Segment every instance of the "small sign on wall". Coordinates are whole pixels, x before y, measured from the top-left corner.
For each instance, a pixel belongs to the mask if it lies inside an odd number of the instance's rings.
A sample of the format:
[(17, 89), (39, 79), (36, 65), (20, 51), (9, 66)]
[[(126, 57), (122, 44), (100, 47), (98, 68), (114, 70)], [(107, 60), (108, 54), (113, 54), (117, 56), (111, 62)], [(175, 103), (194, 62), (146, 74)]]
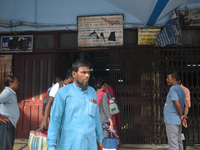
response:
[(157, 38), (159, 35), (161, 31), (161, 29), (138, 29), (138, 45), (154, 45), (154, 42), (155, 44)]
[(2, 36), (1, 39), (1, 52), (9, 53), (14, 52), (32, 52), (33, 46), (33, 36), (31, 35), (20, 35), (16, 36)]
[(123, 44), (123, 15), (106, 15), (104, 16), (81, 16), (77, 18), (78, 23), (78, 46), (81, 47), (88, 47), (107, 46), (122, 46)]

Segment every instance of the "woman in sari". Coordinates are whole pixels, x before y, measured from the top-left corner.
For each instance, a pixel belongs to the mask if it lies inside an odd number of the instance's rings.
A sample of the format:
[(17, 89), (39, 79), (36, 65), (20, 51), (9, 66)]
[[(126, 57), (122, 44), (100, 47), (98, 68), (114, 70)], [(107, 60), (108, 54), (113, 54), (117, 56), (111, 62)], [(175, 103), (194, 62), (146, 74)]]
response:
[(108, 98), (107, 99), (107, 94), (104, 92), (103, 91), (105, 87), (103, 80), (101, 80), (99, 79), (96, 84), (95, 86), (96, 88), (97, 96), (99, 111), (101, 123), (102, 125), (107, 121), (109, 121), (110, 125), (109, 129), (107, 130), (103, 128), (102, 127), (103, 133), (103, 138), (109, 137), (110, 133), (108, 132), (113, 132), (113, 123), (111, 117), (110, 111), (109, 108), (109, 103), (110, 105)]

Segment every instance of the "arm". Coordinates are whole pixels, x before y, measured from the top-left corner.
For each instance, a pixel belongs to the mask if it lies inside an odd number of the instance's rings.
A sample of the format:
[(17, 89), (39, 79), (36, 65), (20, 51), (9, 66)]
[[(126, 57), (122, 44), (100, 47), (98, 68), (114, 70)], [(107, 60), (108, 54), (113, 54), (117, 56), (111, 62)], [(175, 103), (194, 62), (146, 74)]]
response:
[(55, 95), (54, 100), (52, 108), (52, 112), (49, 125), (48, 133), (47, 138), (47, 142), (48, 150), (55, 150), (56, 148), (57, 143), (58, 131), (59, 131), (61, 126), (62, 118), (64, 111), (65, 105), (65, 101), (63, 97), (62, 96), (63, 94), (59, 92), (57, 92), (56, 97)]
[(191, 107), (190, 92), (188, 88), (185, 93), (186, 97), (186, 101), (187, 101), (189, 107)]
[(184, 101), (184, 115), (187, 116), (189, 111), (189, 106), (187, 101)]
[(106, 147), (104, 145), (103, 142), (100, 142), (101, 143), (98, 143), (99, 148), (100, 146), (100, 150), (104, 150), (102, 149)]
[(175, 100), (172, 102), (174, 102), (176, 109), (180, 118), (182, 117), (182, 110), (179, 100)]
[(188, 102), (186, 101), (184, 101), (184, 114), (182, 118), (182, 124), (186, 129), (187, 127), (187, 121), (186, 118), (187, 120), (187, 115), (189, 111), (189, 109)]
[[(101, 149), (102, 150), (104, 147), (102, 140), (103, 139), (102, 128), (100, 118), (98, 106), (98, 104), (95, 105), (97, 105), (96, 110), (95, 118), (95, 122), (96, 128), (95, 126), (96, 136), (96, 140), (98, 145)], [(96, 93), (95, 91), (95, 95), (94, 99), (97, 99)]]
[(107, 95), (105, 92), (102, 96), (102, 100), (101, 101), (102, 105), (100, 106), (102, 106), (102, 110), (106, 116), (106, 118), (110, 123), (109, 131), (113, 132), (113, 123), (111, 118), (110, 109), (109, 111), (108, 100)]
[(10, 119), (7, 118), (7, 117), (0, 115), (0, 121), (4, 122), (6, 125), (9, 121), (10, 123)]
[(110, 119), (109, 117), (108, 121), (110, 122), (110, 126), (108, 130), (113, 133), (113, 127), (114, 129), (113, 124), (111, 117)]
[(44, 117), (42, 122), (39, 127), (41, 131), (42, 130), (46, 128), (47, 128), (48, 122), (48, 116), (50, 115), (50, 111), (54, 100), (54, 97), (50, 96), (49, 95), (49, 99), (47, 105), (45, 109)]
[(174, 103), (179, 116), (182, 121), (183, 126), (186, 127), (187, 127), (187, 120), (186, 120), (189, 109), (187, 102), (188, 101), (184, 101), (184, 106), (185, 104), (184, 111), (184, 115), (182, 115), (182, 110), (179, 100), (176, 100), (172, 102), (174, 102)]
[(8, 96), (9, 98), (9, 93), (5, 91), (3, 91), (0, 95), (0, 103), (9, 103), (9, 99)]
[[(0, 95), (0, 104), (2, 103), (6, 103), (10, 100), (8, 98), (9, 94), (7, 92), (3, 91)], [(6, 124), (11, 121), (10, 120), (10, 119), (0, 114), (0, 121), (5, 123)]]
[(56, 83), (51, 89), (50, 93), (49, 94), (49, 99), (47, 105), (45, 109), (44, 117), (42, 122), (39, 127), (40, 127), (40, 131), (41, 130), (45, 128), (47, 128), (48, 124), (48, 117), (50, 113), (51, 108), (53, 104), (54, 98), (59, 88), (59, 83)]

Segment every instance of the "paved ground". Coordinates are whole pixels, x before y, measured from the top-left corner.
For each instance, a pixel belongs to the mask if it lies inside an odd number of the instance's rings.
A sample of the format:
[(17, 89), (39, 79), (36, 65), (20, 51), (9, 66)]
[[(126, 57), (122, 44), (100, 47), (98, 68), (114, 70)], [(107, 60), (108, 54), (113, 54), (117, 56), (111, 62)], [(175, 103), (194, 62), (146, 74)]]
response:
[[(156, 145), (152, 144), (154, 145), (148, 144), (124, 144), (121, 146), (123, 147), (117, 150), (153, 150), (151, 149), (158, 150), (168, 150), (169, 148), (167, 144)], [(15, 142), (14, 146), (14, 150), (28, 150), (28, 139), (16, 139)], [(189, 146), (188, 145), (187, 150), (198, 150), (193, 146)]]
[(15, 139), (14, 150), (28, 150), (28, 139)]

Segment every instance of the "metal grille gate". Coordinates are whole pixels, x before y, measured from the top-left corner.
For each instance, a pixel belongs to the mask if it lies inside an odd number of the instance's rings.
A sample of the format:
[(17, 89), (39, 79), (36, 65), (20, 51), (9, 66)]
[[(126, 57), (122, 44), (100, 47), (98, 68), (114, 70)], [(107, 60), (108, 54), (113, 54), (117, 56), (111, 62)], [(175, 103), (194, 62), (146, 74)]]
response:
[(165, 101), (165, 98), (169, 89), (166, 83), (166, 73), (171, 70), (177, 70), (181, 72), (183, 84), (190, 90), (191, 96), (191, 107), (189, 113), (189, 127), (187, 131), (187, 145), (192, 145), (200, 142), (200, 100), (200, 58), (200, 47), (169, 47), (167, 48), (143, 47), (135, 48), (124, 48), (112, 50), (109, 52), (110, 62), (110, 74), (111, 84), (114, 88), (119, 106), (121, 110), (120, 116), (121, 118), (121, 128), (119, 131), (120, 136), (123, 144), (151, 144), (153, 143), (158, 144), (163, 143), (161, 144), (167, 143), (166, 138), (165, 128), (163, 120), (163, 109)]

